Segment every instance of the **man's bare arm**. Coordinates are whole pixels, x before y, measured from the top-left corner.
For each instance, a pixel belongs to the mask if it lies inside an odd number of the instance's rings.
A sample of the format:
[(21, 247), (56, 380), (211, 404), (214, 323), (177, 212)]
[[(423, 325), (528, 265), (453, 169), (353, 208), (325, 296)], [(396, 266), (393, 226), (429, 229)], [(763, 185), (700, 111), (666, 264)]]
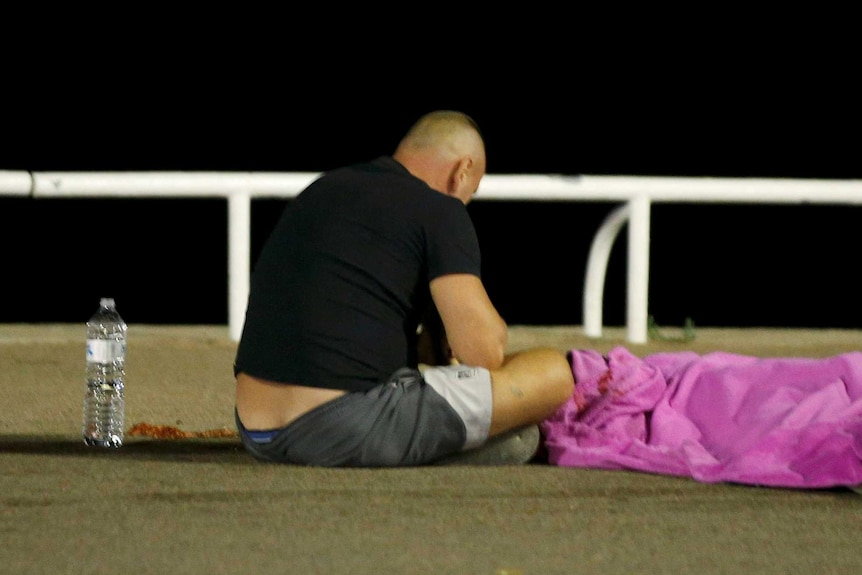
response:
[(505, 322), (493, 305), (479, 277), (469, 274), (453, 274), (435, 278), (430, 284), (433, 301), (440, 315), (448, 343), (456, 360), (462, 363), (496, 369), (503, 364), (508, 338), (508, 330)]

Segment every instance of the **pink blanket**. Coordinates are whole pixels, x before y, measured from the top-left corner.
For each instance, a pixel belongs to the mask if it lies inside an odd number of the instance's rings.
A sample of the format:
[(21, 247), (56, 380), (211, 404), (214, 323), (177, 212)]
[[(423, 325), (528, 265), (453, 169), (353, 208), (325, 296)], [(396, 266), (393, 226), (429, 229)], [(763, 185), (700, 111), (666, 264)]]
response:
[(571, 350), (572, 367), (577, 383), (574, 396), (541, 426), (550, 463), (559, 466), (632, 470), (689, 477), (702, 482), (730, 482), (778, 487), (819, 488), (862, 485), (862, 353), (849, 353), (823, 359), (781, 358), (759, 358), (723, 353), (700, 355), (691, 352), (659, 353), (640, 359), (621, 346), (604, 355), (590, 350)]

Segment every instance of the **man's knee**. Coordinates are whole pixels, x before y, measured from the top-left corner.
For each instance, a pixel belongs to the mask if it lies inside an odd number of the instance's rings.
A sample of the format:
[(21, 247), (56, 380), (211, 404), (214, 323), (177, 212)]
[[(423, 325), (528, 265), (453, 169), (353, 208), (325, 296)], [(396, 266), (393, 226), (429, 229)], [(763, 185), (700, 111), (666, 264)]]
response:
[(509, 356), (501, 371), (507, 373), (509, 377), (540, 383), (542, 389), (551, 395), (559, 395), (561, 403), (573, 393), (575, 383), (573, 374), (567, 354), (556, 349), (550, 348), (532, 348)]
[(546, 359), (541, 363), (545, 366), (546, 372), (544, 378), (548, 383), (548, 393), (554, 395), (557, 403), (561, 404), (568, 400), (572, 395), (575, 384), (573, 372), (567, 355), (554, 349), (544, 349), (539, 351), (546, 355)]
[(502, 368), (491, 372), (493, 389), (494, 409), (492, 421), (492, 435), (516, 427), (531, 423), (537, 423), (549, 416), (570, 398), (574, 389), (574, 377), (565, 353), (549, 348), (536, 348), (516, 353), (508, 357)]

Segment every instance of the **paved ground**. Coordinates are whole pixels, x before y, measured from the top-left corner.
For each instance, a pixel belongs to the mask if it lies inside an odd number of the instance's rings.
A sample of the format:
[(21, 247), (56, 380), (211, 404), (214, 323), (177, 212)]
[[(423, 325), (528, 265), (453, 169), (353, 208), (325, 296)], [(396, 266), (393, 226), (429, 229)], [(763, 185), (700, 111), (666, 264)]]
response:
[[(0, 327), (0, 573), (153, 573), (164, 574), (263, 573), (541, 575), (588, 573), (696, 573), (821, 574), (862, 572), (862, 496), (844, 489), (813, 491), (702, 484), (686, 479), (636, 473), (565, 469), (539, 464), (502, 468), (444, 467), (385, 470), (326, 470), (262, 464), (248, 457), (234, 438), (163, 440), (129, 437), (121, 450), (107, 451), (84, 447), (79, 436), (84, 383), (84, 325), (12, 325)], [(232, 363), (235, 347), (224, 326), (131, 326), (128, 345), (127, 428), (138, 422), (176, 426), (190, 432), (232, 427)], [(536, 327), (512, 327), (511, 351), (534, 345), (605, 350), (624, 344), (638, 355), (667, 350), (726, 351), (762, 356), (825, 356), (862, 348), (862, 330), (697, 329), (690, 341), (681, 330), (660, 330), (646, 346), (627, 346), (623, 329), (607, 329), (602, 339), (586, 339), (578, 326)]]

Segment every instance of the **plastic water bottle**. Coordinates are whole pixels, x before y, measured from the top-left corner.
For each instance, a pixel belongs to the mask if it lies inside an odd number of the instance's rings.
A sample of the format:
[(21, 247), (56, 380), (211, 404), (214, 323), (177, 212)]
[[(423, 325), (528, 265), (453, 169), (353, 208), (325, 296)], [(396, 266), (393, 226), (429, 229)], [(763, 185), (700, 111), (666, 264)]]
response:
[(124, 439), (124, 420), (125, 410), (124, 397), (126, 345), (127, 325), (116, 310), (114, 298), (101, 298), (99, 310), (86, 323), (86, 391), (83, 408), (83, 423), (82, 432), (84, 443), (91, 446), (114, 448), (120, 447)]

